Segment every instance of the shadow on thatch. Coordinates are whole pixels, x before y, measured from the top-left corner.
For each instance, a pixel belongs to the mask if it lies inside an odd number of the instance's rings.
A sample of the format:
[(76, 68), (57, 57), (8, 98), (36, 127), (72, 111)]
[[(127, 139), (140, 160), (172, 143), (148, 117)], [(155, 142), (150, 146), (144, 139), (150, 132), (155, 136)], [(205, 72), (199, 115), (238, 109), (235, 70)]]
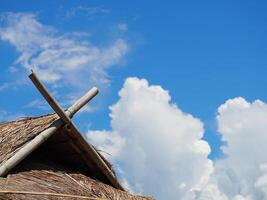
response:
[[(96, 166), (90, 162), (90, 157), (86, 156), (84, 151), (79, 146), (75, 137), (65, 131), (64, 126), (44, 143), (29, 156), (18, 165), (5, 177), (0, 178), (0, 199), (5, 200), (11, 199), (30, 200), (34, 199), (38, 200), (59, 199), (75, 200), (80, 199), (89, 199), (130, 200), (153, 199), (148, 197), (134, 196), (127, 192), (113, 188)], [(34, 118), (28, 118), (17, 121), (0, 123), (0, 166), (13, 156), (17, 151), (24, 147), (25, 144), (30, 141), (41, 132), (47, 128), (58, 118), (55, 114)], [(112, 166), (101, 156), (110, 168)]]

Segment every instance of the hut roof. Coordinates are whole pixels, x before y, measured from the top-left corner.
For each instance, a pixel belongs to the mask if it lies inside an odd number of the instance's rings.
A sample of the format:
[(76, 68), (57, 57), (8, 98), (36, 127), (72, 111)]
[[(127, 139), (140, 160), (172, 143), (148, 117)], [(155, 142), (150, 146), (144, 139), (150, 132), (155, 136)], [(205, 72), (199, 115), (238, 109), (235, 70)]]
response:
[[(87, 188), (86, 190), (93, 190), (106, 197), (105, 199), (145, 199), (147, 198), (131, 196), (129, 193), (115, 189), (117, 187), (112, 184), (98, 167), (92, 161), (91, 156), (86, 148), (85, 142), (89, 145), (81, 135), (66, 130), (66, 126), (63, 126), (44, 143), (37, 149), (33, 152), (41, 152), (41, 155), (48, 155), (53, 159), (62, 161), (64, 164), (73, 169), (72, 171), (82, 171), (83, 173), (76, 174), (74, 173), (67, 174), (60, 171), (43, 169), (34, 170), (31, 165), (31, 170), (20, 173), (13, 173), (16, 168), (8, 175), (9, 183), (12, 179), (18, 185), (25, 185), (25, 179), (29, 180), (29, 184), (33, 184), (34, 181), (43, 181), (41, 180), (48, 177), (58, 183), (67, 184), (70, 179), (78, 184), (80, 184)], [(4, 122), (0, 123), (0, 167), (9, 159), (11, 158), (28, 143), (54, 123), (59, 117), (55, 114), (45, 115), (45, 116), (30, 118), (25, 118), (20, 120), (9, 122)], [(112, 169), (112, 167), (107, 160), (105, 160), (101, 154), (97, 152), (109, 168), (115, 177), (115, 173)], [(0, 188), (2, 183), (6, 182), (5, 178), (0, 178)], [(17, 194), (12, 193), (10, 199), (16, 199), (15, 197)], [(117, 194), (112, 198), (106, 198), (112, 194), (111, 193)], [(35, 194), (19, 194), (24, 196), (31, 195), (37, 195)], [(54, 185), (46, 179), (46, 184)], [(128, 198), (124, 198), (123, 195), (128, 195)], [(23, 165), (23, 161), (19, 166)], [(27, 174), (28, 178), (24, 178)], [(6, 195), (4, 199), (8, 199)], [(23, 199), (20, 195), (19, 199)], [(85, 190), (84, 193), (88, 196)], [(90, 195), (94, 194), (91, 191)]]
[(81, 173), (70, 170), (64, 166), (52, 162), (43, 155), (35, 152), (21, 163), (19, 167), (15, 169), (5, 178), (0, 178), (0, 200), (60, 200), (58, 199), (75, 200), (79, 199), (104, 200), (153, 200), (149, 197), (139, 196), (135, 196), (125, 191), (118, 190), (108, 185), (94, 179)]
[(54, 114), (55, 115), (48, 115), (39, 117), (31, 118), (33, 117), (25, 118), (20, 120), (8, 122), (1, 122), (0, 125), (0, 166), (7, 160), (10, 158), (28, 142), (52, 124), (58, 117)]

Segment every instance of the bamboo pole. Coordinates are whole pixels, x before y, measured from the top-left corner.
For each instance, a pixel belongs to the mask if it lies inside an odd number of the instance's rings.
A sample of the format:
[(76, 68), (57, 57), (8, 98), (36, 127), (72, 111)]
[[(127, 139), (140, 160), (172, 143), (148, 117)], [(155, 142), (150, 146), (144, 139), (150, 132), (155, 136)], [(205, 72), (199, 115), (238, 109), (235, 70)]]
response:
[(71, 119), (73, 115), (82, 107), (86, 104), (99, 93), (99, 90), (95, 87), (92, 88), (92, 89), (88, 91), (85, 95), (78, 100), (69, 108), (64, 112), (67, 112)]
[(91, 99), (98, 93), (98, 89), (94, 87), (76, 102), (65, 112), (63, 110), (53, 97), (48, 91), (35, 74), (35, 73), (32, 72), (29, 77), (40, 92), (48, 102), (49, 104), (64, 122), (69, 125), (70, 129), (73, 133), (75, 133), (79, 140), (81, 146), (82, 145), (86, 151), (90, 156), (92, 160), (100, 170), (113, 186), (119, 189), (124, 190), (124, 189), (118, 181), (111, 170), (99, 155), (92, 145), (87, 142), (78, 129), (72, 122), (70, 118), (71, 117), (82, 107)]
[(70, 125), (71, 132), (73, 132), (74, 133), (76, 138), (79, 145), (80, 146), (82, 146), (85, 151), (90, 157), (90, 158), (95, 165), (99, 168), (101, 172), (107, 179), (111, 184), (114, 187), (123, 191), (125, 191), (125, 190), (121, 184), (119, 182), (112, 171), (107, 165), (104, 161), (100, 156), (99, 154), (91, 144), (87, 142), (83, 135), (80, 133), (76, 126), (72, 123), (68, 125)]
[(74, 114), (78, 111), (92, 99), (99, 93), (99, 90), (95, 87), (94, 87), (91, 89), (83, 96), (78, 100), (69, 108), (64, 112), (53, 96), (52, 96), (41, 82), (34, 72), (32, 72), (29, 76), (29, 77), (32, 81), (36, 87), (40, 92), (49, 104), (66, 124), (71, 122), (70, 118), (72, 118)]
[(23, 147), (18, 151), (10, 158), (3, 164), (1, 165), (0, 170), (0, 176), (2, 177), (4, 176), (19, 163), (25, 158), (29, 155), (42, 144), (53, 134), (61, 127), (65, 124), (64, 123), (61, 119), (58, 119), (53, 123), (46, 129), (29, 142)]
[(55, 99), (48, 91), (38, 78), (34, 72), (32, 72), (29, 76), (33, 83), (42, 95), (46, 100), (48, 103), (59, 116), (66, 124), (71, 123), (71, 120), (69, 116), (65, 114), (64, 110), (61, 107), (57, 102)]
[(96, 151), (91, 144), (88, 143), (83, 136), (72, 122), (71, 117), (88, 102), (95, 96), (99, 93), (97, 88), (93, 88), (89, 91), (81, 98), (76, 102), (65, 112), (63, 110), (52, 95), (48, 91), (35, 74), (32, 72), (29, 77), (37, 88), (57, 114), (58, 114), (60, 118), (50, 125), (47, 129), (42, 132), (18, 151), (0, 167), (0, 176), (4, 176), (19, 163), (25, 158), (29, 155), (49, 138), (53, 134), (60, 128), (67, 123), (69, 125), (71, 130), (78, 138), (80, 143), (86, 151), (93, 161), (103, 174), (110, 182), (114, 187), (120, 189), (124, 191), (125, 190), (121, 184), (118, 181), (113, 173)]
[(57, 113), (60, 117), (60, 119), (58, 119), (54, 122), (45, 130), (39, 134), (32, 140), (19, 150), (10, 158), (0, 166), (0, 177), (4, 176), (19, 163), (25, 158), (29, 155), (42, 144), (53, 134), (60, 128), (67, 123), (72, 124), (70, 117), (71, 117), (97, 94), (96, 91), (98, 92), (97, 88), (93, 88), (93, 93), (89, 91), (86, 95), (81, 98), (72, 106), (69, 108), (71, 108), (71, 112), (66, 112), (66, 114), (63, 110), (57, 103), (53, 96), (49, 94), (48, 90), (44, 87), (36, 75), (32, 72), (29, 76), (29, 77), (33, 82), (38, 89), (43, 95), (49, 104)]

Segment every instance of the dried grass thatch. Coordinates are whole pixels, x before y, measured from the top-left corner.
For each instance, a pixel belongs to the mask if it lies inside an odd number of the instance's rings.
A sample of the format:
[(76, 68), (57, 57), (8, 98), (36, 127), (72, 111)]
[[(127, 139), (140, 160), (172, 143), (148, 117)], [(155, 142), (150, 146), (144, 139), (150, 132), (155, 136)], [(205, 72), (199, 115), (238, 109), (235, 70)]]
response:
[[(10, 122), (6, 122), (0, 123), (0, 166), (3, 164), (10, 158), (18, 151), (24, 147), (27, 143), (33, 139), (52, 124), (59, 117), (55, 114), (32, 118), (26, 118), (19, 120)], [(91, 157), (87, 154), (84, 153), (85, 149), (80, 145), (79, 141), (83, 140), (83, 138), (79, 137), (75, 134), (66, 130), (65, 127), (62, 127), (53, 135), (49, 139), (46, 143), (44, 151), (46, 151), (51, 154), (55, 153), (63, 157), (60, 159), (67, 159), (70, 164), (76, 163), (92, 172), (91, 175), (105, 183), (109, 184), (109, 182), (94, 165), (90, 161)], [(114, 174), (115, 174), (110, 163), (99, 153), (98, 153), (102, 159)], [(86, 162), (86, 166), (84, 165), (84, 161)]]
[[(0, 179), (0, 200), (7, 200), (11, 199), (20, 200), (33, 200), (64, 199), (68, 200), (87, 199), (110, 200), (150, 200), (153, 198), (130, 195), (128, 192), (116, 189), (109, 184), (93, 163), (90, 164), (90, 157), (85, 157), (83, 149), (79, 149), (79, 144), (74, 135), (66, 132), (63, 127), (58, 131), (21, 163), (6, 176)], [(0, 123), (0, 166), (10, 158), (28, 142), (33, 139), (41, 132), (47, 128), (58, 118), (56, 114), (33, 118), (27, 118), (17, 121)], [(112, 166), (104, 159), (110, 168)]]
[(0, 123), (0, 165), (4, 162), (11, 157), (29, 141), (45, 129), (50, 125), (57, 119), (57, 115), (49, 115), (40, 117), (32, 118), (27, 118), (16, 121), (8, 122), (4, 122)]
[(45, 200), (64, 199), (68, 200), (87, 199), (110, 200), (152, 200), (152, 198), (132, 195), (127, 192), (118, 190), (112, 187), (95, 180), (78, 172), (72, 172), (59, 165), (43, 158), (36, 154), (22, 163), (20, 167), (10, 174), (5, 178), (0, 178), (0, 200), (6, 200), (10, 199), (19, 200), (29, 200), (33, 199), (38, 200)]

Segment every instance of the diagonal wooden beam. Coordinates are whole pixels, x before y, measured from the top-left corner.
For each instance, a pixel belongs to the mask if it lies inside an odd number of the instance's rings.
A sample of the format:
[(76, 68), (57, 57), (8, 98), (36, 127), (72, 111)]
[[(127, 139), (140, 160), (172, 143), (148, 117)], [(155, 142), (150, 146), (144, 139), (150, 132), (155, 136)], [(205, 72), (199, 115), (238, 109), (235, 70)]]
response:
[[(70, 129), (75, 135), (77, 138), (79, 142), (79, 147), (80, 145), (86, 150), (86, 154), (87, 153), (98, 168), (114, 187), (123, 190), (125, 190), (122, 186), (117, 180), (112, 171), (107, 165), (92, 145), (86, 141), (86, 140), (75, 125), (72, 123), (71, 118), (75, 113), (98, 93), (98, 89), (94, 87), (81, 98), (76, 102), (70, 108), (66, 110), (66, 112), (62, 109), (55, 99), (48, 91), (38, 78), (34, 72), (32, 72), (29, 76), (29, 77), (40, 92), (47, 101), (49, 104), (58, 115), (64, 123), (69, 125)], [(88, 162), (88, 160), (85, 161)]]
[(41, 82), (34, 72), (32, 72), (29, 76), (33, 83), (42, 95), (46, 100), (48, 103), (58, 115), (66, 124), (70, 124), (71, 122), (71, 120), (69, 116), (65, 114), (64, 110), (61, 107), (57, 102), (55, 98), (50, 94), (46, 88)]
[(50, 95), (48, 91), (43, 85), (35, 74), (32, 72), (29, 76), (33, 81), (38, 89), (40, 91), (51, 106), (56, 112), (60, 117), (60, 118), (55, 121), (46, 129), (40, 133), (33, 139), (26, 144), (19, 150), (10, 158), (3, 163), (0, 167), (0, 177), (1, 177), (5, 176), (8, 172), (16, 166), (36, 149), (42, 144), (52, 135), (59, 129), (65, 125), (67, 123), (73, 124), (72, 123), (69, 117), (71, 117), (83, 106), (95, 96), (98, 92), (98, 91), (95, 87), (91, 90), (83, 97), (79, 100), (72, 106), (68, 109), (69, 111), (65, 114), (63, 110), (58, 104), (52, 95)]

